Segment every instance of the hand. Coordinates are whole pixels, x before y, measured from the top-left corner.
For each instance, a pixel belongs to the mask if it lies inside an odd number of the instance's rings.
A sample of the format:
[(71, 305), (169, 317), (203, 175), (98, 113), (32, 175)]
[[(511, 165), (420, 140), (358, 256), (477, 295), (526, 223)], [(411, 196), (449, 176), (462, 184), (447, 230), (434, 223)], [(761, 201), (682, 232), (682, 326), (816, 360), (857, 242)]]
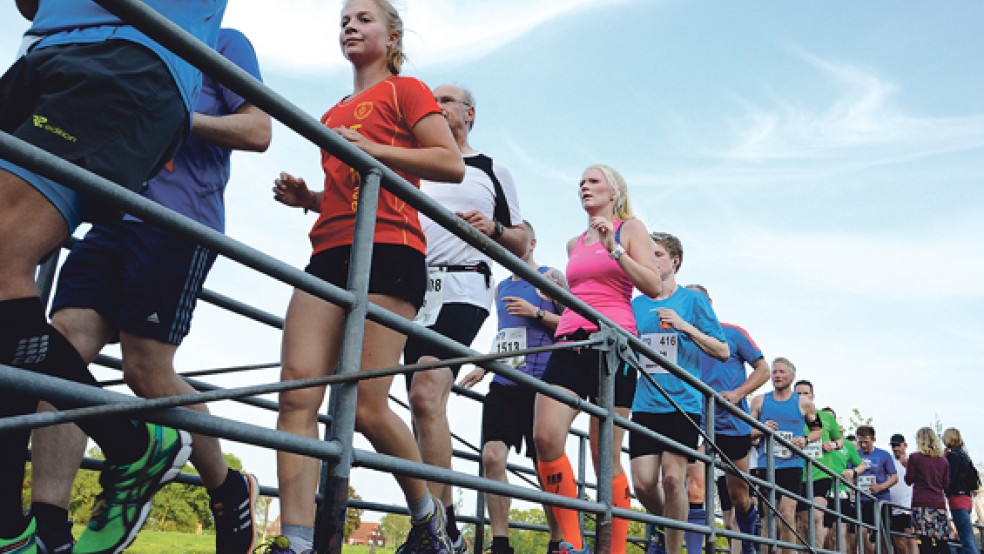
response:
[(736, 406), (742, 399), (744, 397), (735, 391), (724, 391), (720, 393), (722, 397), (730, 403)]
[(494, 221), (485, 217), (479, 210), (472, 210), (467, 212), (456, 212), (456, 215), (464, 220), (470, 225), (480, 232), (487, 236), (491, 237), (495, 230), (495, 225)]
[(828, 453), (836, 449), (836, 444), (832, 441), (826, 441), (822, 443), (822, 448), (825, 453)]
[(768, 420), (764, 422), (765, 425), (774, 431), (778, 430), (778, 426), (777, 423), (772, 420)]
[(589, 228), (597, 231), (599, 236), (599, 240), (604, 248), (610, 252), (615, 249), (614, 230), (614, 226), (612, 222), (605, 218), (600, 216), (593, 216), (589, 222)]
[(504, 297), (506, 311), (511, 315), (530, 318), (536, 318), (537, 311), (538, 309), (522, 298), (510, 296)]
[(312, 208), (313, 198), (314, 194), (308, 189), (305, 181), (301, 178), (297, 178), (285, 172), (281, 172), (280, 176), (274, 180), (274, 184), (273, 191), (275, 200), (288, 206), (295, 207)]
[(807, 442), (805, 437), (798, 436), (792, 438), (791, 443), (795, 446), (801, 449), (804, 448)]
[(672, 308), (660, 308), (656, 313), (660, 320), (660, 327), (665, 329), (670, 328), (680, 331), (685, 324), (685, 321)]
[(882, 485), (876, 483), (871, 485), (871, 493), (873, 494), (878, 493), (885, 489), (886, 488)]
[(373, 151), (376, 146), (376, 143), (372, 142), (358, 131), (345, 127), (341, 126), (333, 129), (336, 133), (368, 154), (374, 157), (377, 157)]
[(482, 380), (485, 376), (487, 372), (482, 367), (478, 367), (460, 379), (458, 385), (467, 388), (471, 388)]

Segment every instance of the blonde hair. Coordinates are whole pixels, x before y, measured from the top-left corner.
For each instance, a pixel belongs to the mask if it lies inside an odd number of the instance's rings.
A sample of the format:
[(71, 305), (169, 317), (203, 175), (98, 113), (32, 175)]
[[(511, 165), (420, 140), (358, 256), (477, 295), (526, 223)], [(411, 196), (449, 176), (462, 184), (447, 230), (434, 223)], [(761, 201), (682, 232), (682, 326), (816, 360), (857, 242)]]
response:
[[(407, 58), (403, 48), (404, 27), (402, 19), (399, 13), (393, 4), (388, 0), (371, 0), (380, 11), (386, 23), (388, 32), (397, 34), (397, 39), (394, 45), (389, 48), (387, 52), (387, 67), (390, 72), (395, 75), (399, 75), (403, 65)], [(351, 0), (346, 0), (344, 5), (348, 5)]]
[(958, 450), (964, 446), (964, 442), (958, 429), (952, 427), (946, 429), (943, 434), (943, 442), (948, 449), (953, 450)]
[(917, 449), (924, 455), (935, 458), (939, 457), (943, 455), (943, 447), (939, 438), (933, 429), (929, 427), (923, 427), (918, 430), (916, 434)]
[(604, 164), (592, 164), (585, 169), (595, 169), (601, 172), (605, 177), (609, 184), (616, 192), (615, 205), (613, 209), (614, 213), (614, 218), (621, 221), (627, 221), (635, 218), (631, 205), (627, 184), (621, 174), (613, 168)]

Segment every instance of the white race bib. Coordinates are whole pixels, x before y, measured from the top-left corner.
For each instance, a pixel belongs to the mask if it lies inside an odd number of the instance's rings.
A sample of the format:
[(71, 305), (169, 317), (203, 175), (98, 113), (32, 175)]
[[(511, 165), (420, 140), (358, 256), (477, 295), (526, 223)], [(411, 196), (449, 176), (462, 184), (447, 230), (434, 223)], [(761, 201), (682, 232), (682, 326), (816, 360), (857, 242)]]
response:
[[(525, 327), (504, 328), (497, 332), (493, 345), (492, 353), (499, 354), (524, 350), (527, 348), (527, 335)], [(498, 360), (515, 368), (520, 367), (524, 362), (526, 356), (520, 355), (507, 358), (503, 358)]]
[[(775, 443), (775, 456), (778, 458), (787, 459), (791, 457), (792, 453), (790, 449), (777, 441)], [(791, 442), (793, 437), (793, 433), (786, 431), (776, 431), (777, 436), (785, 439), (786, 441)]]
[[(677, 364), (677, 358), (679, 339), (677, 333), (673, 332), (669, 333), (655, 333), (643, 334), (639, 339), (672, 363)], [(670, 372), (645, 356), (640, 355), (640, 361), (646, 373), (655, 374), (661, 373), (666, 374)]]
[(860, 490), (870, 495), (872, 486), (876, 483), (876, 476), (872, 475), (861, 475), (857, 477), (857, 485)]
[(803, 449), (806, 454), (812, 459), (818, 459), (822, 457), (823, 453), (822, 442), (818, 440), (818, 441), (809, 442)]
[(432, 326), (436, 322), (443, 303), (443, 292), (446, 269), (439, 267), (428, 268), (427, 287), (423, 303), (416, 316), (414, 322), (426, 327)]

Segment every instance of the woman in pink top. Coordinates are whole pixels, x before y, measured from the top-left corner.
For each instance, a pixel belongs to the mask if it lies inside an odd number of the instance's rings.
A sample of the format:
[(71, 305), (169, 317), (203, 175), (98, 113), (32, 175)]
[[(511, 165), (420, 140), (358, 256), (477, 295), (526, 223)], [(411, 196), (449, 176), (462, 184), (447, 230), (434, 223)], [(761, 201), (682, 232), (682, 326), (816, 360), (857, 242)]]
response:
[[(591, 165), (584, 171), (579, 186), (581, 204), (588, 216), (588, 229), (567, 243), (569, 259), (566, 274), (573, 294), (631, 333), (637, 333), (630, 299), (634, 288), (653, 298), (662, 291), (656, 261), (646, 226), (633, 216), (626, 183), (620, 174), (609, 166)], [(565, 453), (566, 439), (578, 410), (544, 395), (537, 395), (535, 411), (534, 436), (538, 458), (538, 473), (546, 491), (576, 498), (577, 488), (571, 465)], [(577, 397), (597, 401), (600, 354), (596, 349), (585, 349), (554, 351), (542, 379)], [(563, 531), (565, 540), (557, 552), (590, 552), (581, 534), (577, 511), (554, 507), (553, 511)], [(614, 457), (613, 505), (628, 509), (630, 500), (629, 485), (621, 464), (621, 447), (624, 430), (616, 426), (614, 430)], [(599, 327), (568, 308), (563, 313), (556, 331), (558, 342), (585, 339)], [(615, 370), (615, 410), (621, 417), (628, 417), (635, 389), (636, 377), (634, 370), (626, 366)], [(612, 530), (612, 554), (625, 553), (626, 520), (614, 520)], [(590, 423), (590, 441), (596, 469), (598, 421), (593, 418)]]
[(919, 537), (919, 553), (950, 552), (946, 542), (950, 537), (950, 526), (944, 489), (949, 485), (949, 464), (943, 454), (942, 442), (930, 427), (923, 427), (916, 432), (918, 452), (910, 455), (904, 478), (906, 483), (913, 486), (911, 504), (914, 533)]

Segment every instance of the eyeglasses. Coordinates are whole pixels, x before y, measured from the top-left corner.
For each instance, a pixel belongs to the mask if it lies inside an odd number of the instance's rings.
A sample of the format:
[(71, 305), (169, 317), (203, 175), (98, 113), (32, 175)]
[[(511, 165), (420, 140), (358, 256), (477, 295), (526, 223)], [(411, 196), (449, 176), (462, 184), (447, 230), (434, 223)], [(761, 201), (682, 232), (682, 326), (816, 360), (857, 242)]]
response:
[(440, 105), (451, 103), (459, 103), (467, 107), (473, 107), (470, 103), (453, 97), (447, 96), (441, 96), (439, 97), (435, 97), (435, 99)]

